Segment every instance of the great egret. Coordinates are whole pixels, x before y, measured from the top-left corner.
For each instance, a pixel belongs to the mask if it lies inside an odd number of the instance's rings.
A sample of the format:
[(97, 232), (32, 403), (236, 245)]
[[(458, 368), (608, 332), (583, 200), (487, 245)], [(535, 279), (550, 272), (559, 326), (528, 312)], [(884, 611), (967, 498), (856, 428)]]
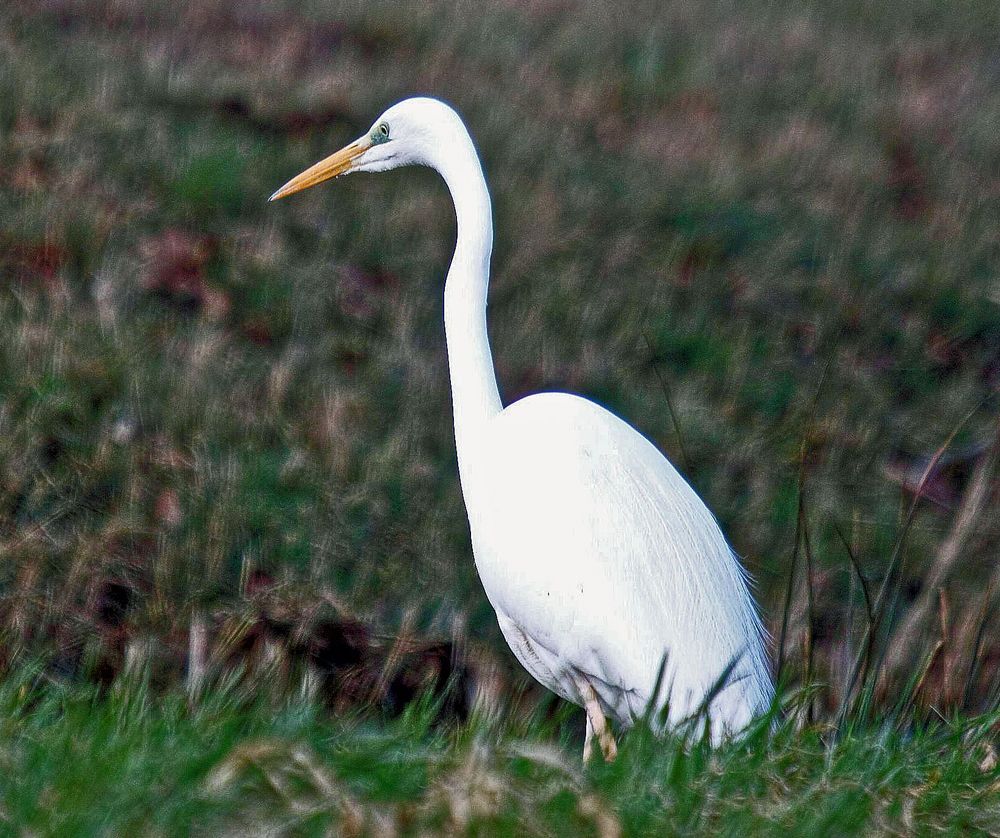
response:
[(587, 711), (586, 760), (596, 737), (607, 760), (617, 750), (607, 717), (626, 727), (652, 707), (671, 725), (688, 717), (710, 699), (706, 712), (715, 737), (738, 731), (769, 706), (773, 693), (762, 629), (744, 572), (704, 502), (653, 444), (611, 412), (582, 397), (556, 392), (533, 394), (504, 408), (499, 395), (487, 333), (486, 306), (493, 232), (490, 196), (474, 144), (459, 115), (442, 101), (412, 97), (387, 109), (363, 136), (290, 180), (270, 197), (273, 201), (348, 172), (379, 172), (411, 164), (430, 166), (441, 174), (451, 194), (457, 218), (457, 243), (444, 288), (446, 338), (460, 479), (469, 520), (476, 567), (502, 632), (520, 663), (543, 685)]

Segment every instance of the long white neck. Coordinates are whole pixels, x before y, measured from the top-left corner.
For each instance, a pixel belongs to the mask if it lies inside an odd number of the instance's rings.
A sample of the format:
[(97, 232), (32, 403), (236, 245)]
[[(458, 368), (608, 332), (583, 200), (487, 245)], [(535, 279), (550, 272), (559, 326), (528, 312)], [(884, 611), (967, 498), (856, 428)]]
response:
[(445, 180), (454, 202), (457, 221), (457, 244), (445, 285), (445, 328), (452, 393), (457, 452), (464, 491), (468, 495), (474, 469), (473, 460), (485, 444), (484, 433), (486, 423), (502, 410), (487, 332), (486, 310), (493, 231), (490, 198), (481, 166), (471, 139), (464, 128), (448, 149), (447, 158), (436, 167)]

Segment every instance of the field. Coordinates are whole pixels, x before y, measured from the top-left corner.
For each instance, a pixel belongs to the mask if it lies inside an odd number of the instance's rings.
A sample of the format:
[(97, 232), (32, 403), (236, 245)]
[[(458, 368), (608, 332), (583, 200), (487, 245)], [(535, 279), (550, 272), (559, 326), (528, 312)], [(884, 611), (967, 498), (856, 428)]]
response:
[(656, 739), (639, 729), (629, 733), (615, 762), (582, 770), (576, 744), (554, 723), (490, 723), (480, 719), (448, 733), (435, 728), (428, 705), (413, 706), (401, 718), (379, 725), (329, 716), (301, 699), (266, 706), (231, 689), (217, 691), (191, 707), (183, 695), (151, 696), (140, 680), (124, 683), (103, 699), (80, 688), (36, 693), (25, 677), (4, 686), (0, 790), (4, 821), (28, 835), (243, 835), (328, 835), (468, 834), (597, 836), (687, 834), (719, 835), (995, 834), (1000, 820), (1000, 793), (989, 723), (951, 723), (936, 731), (902, 733), (889, 725), (827, 741), (818, 729), (799, 730), (789, 723), (770, 734), (765, 723), (740, 741), (715, 748), (691, 738)]
[[(359, 3), (120, 0), (11, 0), (0, 8), (0, 660), (5, 717), (0, 735), (0, 824), (35, 835), (239, 830), (256, 821), (262, 832), (473, 830), (624, 833), (1000, 831), (996, 743), (1000, 686), (998, 458), (1000, 359), (1000, 15), (993, 3), (648, 2)], [(435, 174), (420, 170), (347, 178), (273, 206), (265, 200), (279, 184), (365, 130), (386, 105), (417, 92), (455, 103), (475, 135), (492, 191), (497, 229), (490, 308), (491, 338), (504, 401), (545, 388), (578, 391), (626, 417), (667, 453), (705, 499), (753, 576), (784, 687), (782, 721), (716, 751), (681, 736), (658, 745), (640, 731), (626, 738), (618, 764), (579, 768), (581, 715), (549, 702), (510, 658), (475, 574), (456, 469), (442, 323), (442, 286), (455, 234), (449, 201)]]

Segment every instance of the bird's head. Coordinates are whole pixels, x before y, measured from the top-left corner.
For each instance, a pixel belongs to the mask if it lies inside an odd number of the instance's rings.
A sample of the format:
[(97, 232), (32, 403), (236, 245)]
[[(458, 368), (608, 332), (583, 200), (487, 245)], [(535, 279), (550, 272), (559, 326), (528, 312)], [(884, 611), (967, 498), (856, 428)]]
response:
[(310, 167), (289, 181), (270, 197), (271, 201), (282, 198), (341, 175), (356, 172), (381, 172), (407, 165), (424, 165), (437, 166), (449, 143), (465, 134), (461, 120), (453, 109), (441, 101), (430, 98), (419, 97), (407, 99), (392, 106), (381, 115), (364, 134), (340, 150)]

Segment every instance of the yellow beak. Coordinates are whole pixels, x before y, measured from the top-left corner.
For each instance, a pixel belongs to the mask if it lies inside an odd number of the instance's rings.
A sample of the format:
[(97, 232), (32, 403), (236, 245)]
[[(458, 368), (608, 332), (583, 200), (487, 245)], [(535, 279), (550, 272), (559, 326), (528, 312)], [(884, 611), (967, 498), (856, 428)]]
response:
[(269, 201), (280, 199), (351, 171), (353, 162), (357, 158), (371, 147), (371, 143), (365, 139), (356, 141), (317, 163), (293, 178), (271, 195)]

